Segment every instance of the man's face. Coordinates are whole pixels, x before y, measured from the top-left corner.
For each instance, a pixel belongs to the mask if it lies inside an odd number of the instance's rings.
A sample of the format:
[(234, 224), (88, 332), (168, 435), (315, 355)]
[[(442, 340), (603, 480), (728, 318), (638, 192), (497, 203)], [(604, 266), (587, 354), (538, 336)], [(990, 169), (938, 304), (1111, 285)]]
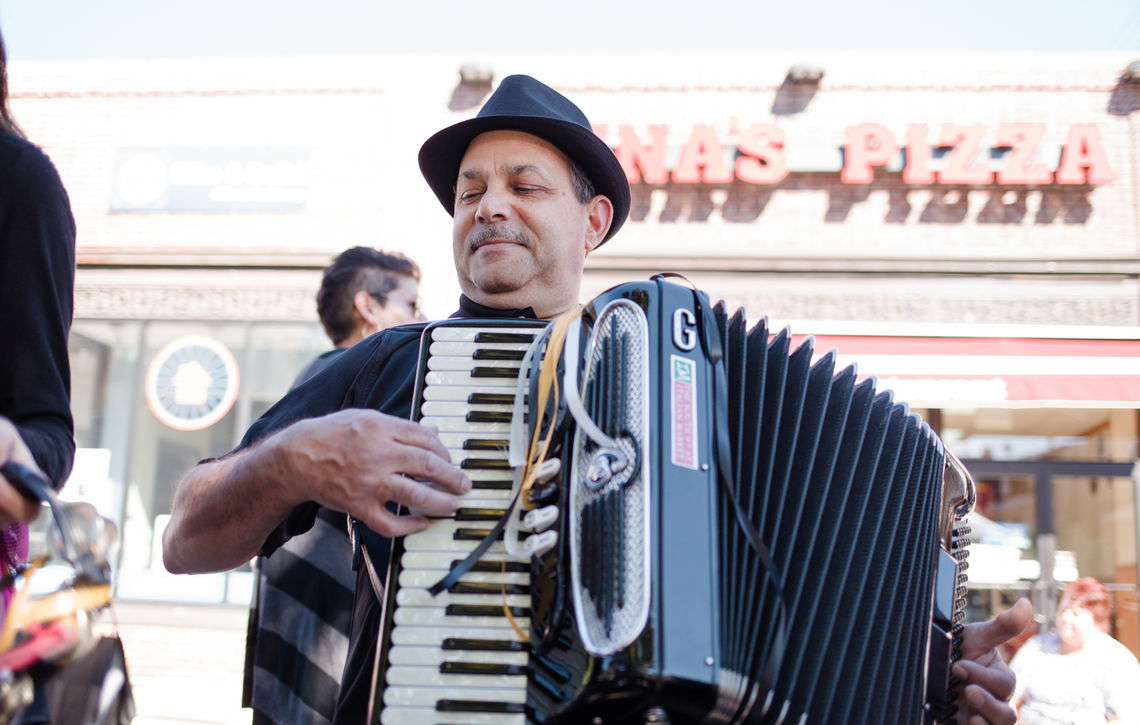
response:
[(539, 316), (548, 319), (572, 308), (577, 303), (585, 255), (602, 241), (612, 218), (612, 206), (606, 197), (598, 195), (584, 205), (576, 196), (567, 159), (551, 143), (523, 132), (505, 130), (483, 133), (473, 140), (462, 159), (457, 181), (453, 234), (453, 249), (458, 279), (463, 292), (478, 303), (500, 308), (532, 307)]
[(377, 316), (380, 330), (425, 319), (419, 308), (419, 299), (418, 282), (414, 278), (404, 275), (398, 275), (396, 287), (386, 294), (386, 303), (378, 305)]

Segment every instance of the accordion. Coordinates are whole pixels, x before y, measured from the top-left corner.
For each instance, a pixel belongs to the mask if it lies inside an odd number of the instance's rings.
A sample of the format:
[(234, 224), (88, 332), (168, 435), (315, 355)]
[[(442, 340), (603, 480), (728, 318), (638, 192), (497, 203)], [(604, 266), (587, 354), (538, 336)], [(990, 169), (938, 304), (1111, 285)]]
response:
[(554, 324), (493, 320), (451, 320), (427, 326), (422, 342), (413, 418), (437, 426), (444, 443), (474, 482), (454, 518), (435, 519), (427, 530), (393, 542), (374, 677), (372, 722), (393, 724), (521, 723), (935, 723), (953, 718), (957, 693), (949, 668), (959, 656), (968, 532), (963, 521), (973, 505), (974, 487), (967, 473), (920, 417), (851, 367), (836, 371), (834, 351), (817, 355), (810, 338), (793, 349), (788, 330), (772, 333), (762, 319), (749, 329), (742, 310), (731, 314), (700, 291), (661, 276), (613, 288)]

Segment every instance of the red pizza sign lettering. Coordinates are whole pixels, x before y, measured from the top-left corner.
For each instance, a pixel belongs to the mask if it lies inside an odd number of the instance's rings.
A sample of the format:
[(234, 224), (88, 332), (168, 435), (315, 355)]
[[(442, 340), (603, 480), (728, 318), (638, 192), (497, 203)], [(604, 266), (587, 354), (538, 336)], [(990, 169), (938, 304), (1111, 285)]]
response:
[[(853, 184), (871, 183), (876, 168), (887, 167), (903, 156), (902, 177), (906, 184), (1004, 185), (1105, 184), (1115, 180), (1097, 125), (1089, 123), (1072, 125), (1060, 150), (1059, 162), (1053, 165), (1044, 162), (1046, 125), (1037, 123), (1005, 123), (998, 126), (943, 124), (935, 134), (927, 124), (909, 124), (901, 141), (886, 127), (877, 123), (864, 123), (846, 127), (838, 161), (841, 182)], [(777, 125), (757, 123), (734, 132), (731, 148), (713, 124), (695, 124), (679, 147), (671, 147), (670, 130), (666, 124), (650, 124), (642, 135), (627, 123), (618, 125), (614, 150), (630, 183), (720, 184), (738, 180), (754, 184), (776, 184), (794, 170), (789, 163), (785, 134)], [(599, 126), (595, 130), (605, 139), (607, 127)]]

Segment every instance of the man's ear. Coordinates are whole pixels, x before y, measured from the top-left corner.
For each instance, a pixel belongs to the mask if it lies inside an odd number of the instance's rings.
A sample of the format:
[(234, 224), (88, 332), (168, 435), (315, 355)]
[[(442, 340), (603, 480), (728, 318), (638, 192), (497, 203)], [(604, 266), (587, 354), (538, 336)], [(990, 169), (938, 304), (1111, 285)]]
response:
[(356, 313), (362, 321), (371, 326), (377, 325), (377, 319), (373, 305), (379, 303), (367, 292), (363, 290), (358, 290), (353, 297), (353, 306)]
[(605, 238), (613, 220), (613, 204), (605, 195), (597, 195), (587, 203), (588, 211), (585, 240), (587, 253), (599, 246)]

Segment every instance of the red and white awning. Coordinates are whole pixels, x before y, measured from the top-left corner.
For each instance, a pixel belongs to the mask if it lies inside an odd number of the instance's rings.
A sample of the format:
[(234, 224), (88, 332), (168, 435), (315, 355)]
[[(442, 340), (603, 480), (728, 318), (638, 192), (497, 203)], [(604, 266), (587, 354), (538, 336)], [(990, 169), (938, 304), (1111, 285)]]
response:
[[(884, 336), (813, 334), (816, 356), (835, 348), (838, 354), (837, 370), (855, 363), (860, 377), (876, 376), (879, 388), (895, 390), (897, 398), (915, 407), (1067, 407), (1140, 408), (1140, 339), (1051, 339), (1016, 337), (962, 337)], [(793, 345), (798, 345), (806, 335), (793, 335)]]

